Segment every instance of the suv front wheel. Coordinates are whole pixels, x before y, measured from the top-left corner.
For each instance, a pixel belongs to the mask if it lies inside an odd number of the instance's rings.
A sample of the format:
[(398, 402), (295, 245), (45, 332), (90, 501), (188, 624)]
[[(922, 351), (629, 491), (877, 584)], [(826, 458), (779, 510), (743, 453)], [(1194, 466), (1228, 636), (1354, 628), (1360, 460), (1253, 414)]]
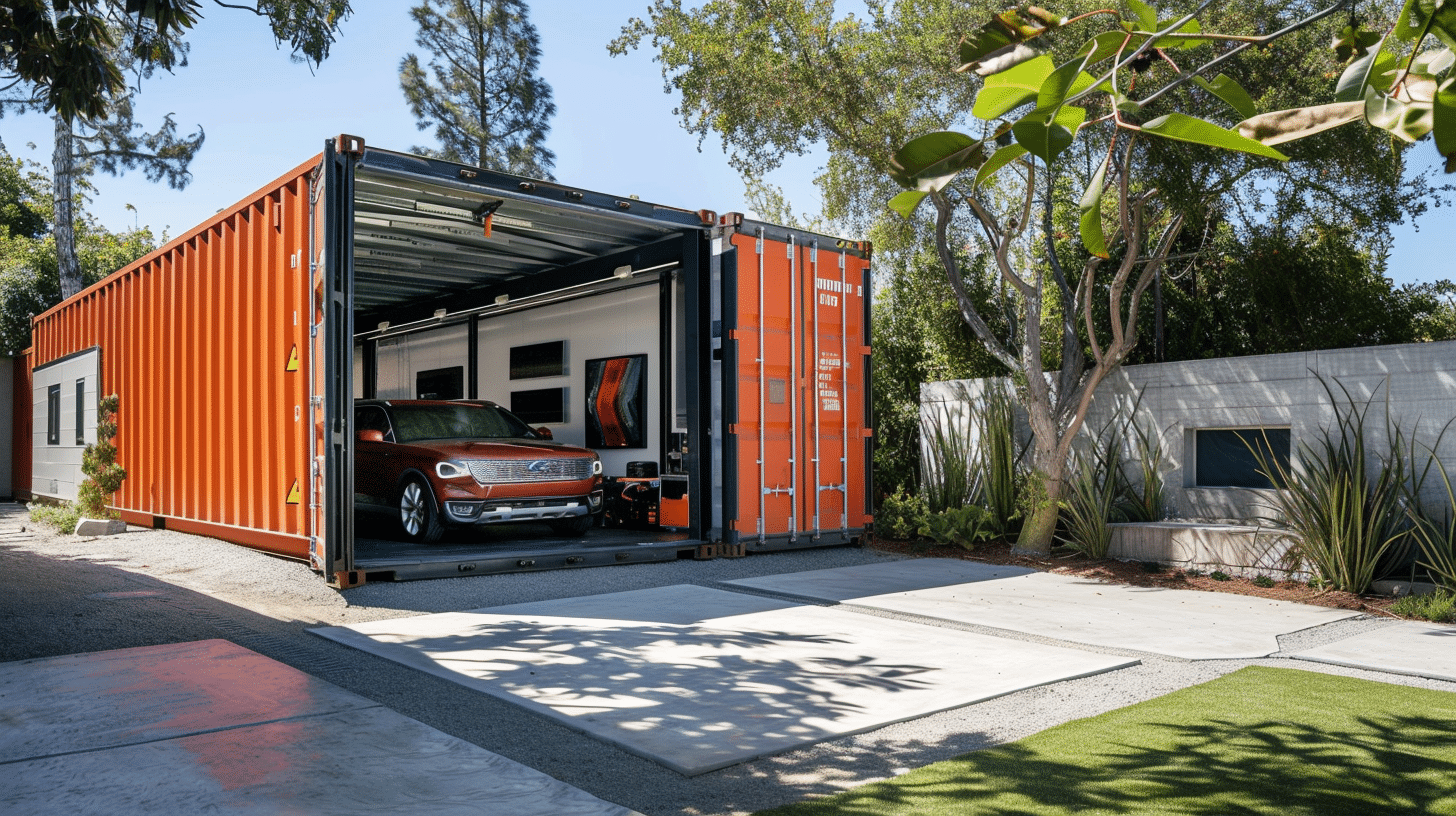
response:
[(414, 543), (432, 543), (439, 540), (444, 533), (435, 508), (432, 492), (428, 484), (416, 475), (406, 481), (401, 490), (399, 500), (399, 517), (403, 533), (407, 540)]

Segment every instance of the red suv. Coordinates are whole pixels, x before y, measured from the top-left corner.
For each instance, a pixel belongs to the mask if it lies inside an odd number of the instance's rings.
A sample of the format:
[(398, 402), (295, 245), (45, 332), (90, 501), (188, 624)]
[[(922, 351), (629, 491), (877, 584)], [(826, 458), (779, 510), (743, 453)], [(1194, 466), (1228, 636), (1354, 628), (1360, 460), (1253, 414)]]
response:
[(445, 527), (516, 522), (545, 522), (562, 535), (581, 536), (593, 525), (602, 508), (602, 464), (594, 451), (550, 441), (548, 429), (531, 429), (524, 421), (490, 401), (356, 400), (355, 405), (355, 502), (358, 509), (386, 509), (396, 512), (406, 539), (424, 544), (440, 539)]

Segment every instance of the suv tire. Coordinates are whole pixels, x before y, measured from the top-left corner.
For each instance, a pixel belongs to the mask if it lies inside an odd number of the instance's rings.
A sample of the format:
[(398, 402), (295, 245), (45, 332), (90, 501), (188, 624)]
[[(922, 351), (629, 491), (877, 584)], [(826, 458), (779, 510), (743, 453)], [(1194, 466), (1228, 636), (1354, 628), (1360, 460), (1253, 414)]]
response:
[(405, 538), (412, 543), (426, 544), (438, 541), (443, 536), (443, 527), (438, 517), (431, 488), (427, 482), (418, 476), (412, 476), (403, 483), (398, 503), (400, 525)]

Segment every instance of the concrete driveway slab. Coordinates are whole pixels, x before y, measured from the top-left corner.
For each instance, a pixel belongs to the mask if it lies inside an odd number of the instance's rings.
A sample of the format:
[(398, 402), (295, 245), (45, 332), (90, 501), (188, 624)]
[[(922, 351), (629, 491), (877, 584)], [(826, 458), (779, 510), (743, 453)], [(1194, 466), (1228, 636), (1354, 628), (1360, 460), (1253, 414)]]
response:
[(735, 585), (1042, 636), (1090, 646), (1125, 649), (1195, 660), (1264, 657), (1279, 650), (1277, 636), (1356, 616), (1356, 612), (1222, 593), (1131, 587), (1044, 572), (998, 573), (990, 566), (948, 559), (916, 559), (885, 565), (868, 565), (731, 581)]
[(628, 816), (633, 813), (515, 762), (445, 734), (353, 694), (225, 641), (203, 641), (0, 664), (0, 750), (0, 813), (13, 814), (136, 816), (160, 814), (219, 812), (246, 814), (302, 813), (347, 816), (374, 814), (493, 814), (519, 816)]
[(372, 703), (344, 690), (224, 640), (212, 640), (64, 656), (0, 664), (0, 703), (5, 713), (5, 728), (0, 729), (0, 762), (165, 739), (248, 723), (340, 712)]
[(1374, 631), (1294, 654), (1293, 658), (1364, 669), (1456, 682), (1456, 626), (1411, 622), (1400, 622), (1384, 626)]
[(1133, 665), (1136, 661), (922, 625), (839, 610), (685, 585), (310, 630), (316, 633), (515, 703), (689, 776), (843, 735), (856, 733), (1040, 685)]

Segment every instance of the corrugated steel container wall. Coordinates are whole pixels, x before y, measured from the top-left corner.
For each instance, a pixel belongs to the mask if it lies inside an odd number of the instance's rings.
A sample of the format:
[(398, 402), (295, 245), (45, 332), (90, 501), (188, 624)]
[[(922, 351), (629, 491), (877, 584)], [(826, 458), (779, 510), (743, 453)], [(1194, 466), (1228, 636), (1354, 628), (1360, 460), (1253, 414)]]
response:
[(164, 246), (35, 319), (31, 368), (91, 347), (101, 348), (102, 391), (120, 394), (118, 458), (129, 474), (114, 504), (128, 522), (210, 535), (288, 556), (307, 559), (308, 451), (304, 416), (308, 398), (308, 248), (309, 182), (317, 157)]

